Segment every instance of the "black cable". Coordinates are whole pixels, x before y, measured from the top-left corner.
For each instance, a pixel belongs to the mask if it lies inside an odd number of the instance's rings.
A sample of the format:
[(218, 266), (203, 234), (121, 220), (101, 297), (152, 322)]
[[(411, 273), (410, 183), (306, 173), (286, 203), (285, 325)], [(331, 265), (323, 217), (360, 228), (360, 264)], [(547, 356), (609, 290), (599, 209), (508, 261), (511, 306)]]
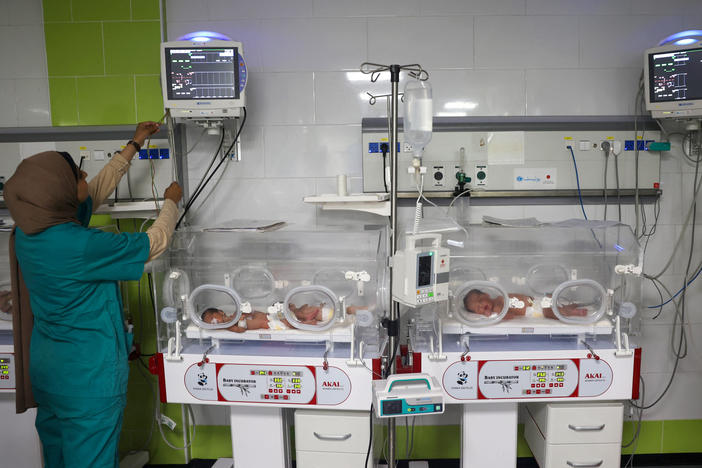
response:
[[(214, 152), (209, 164), (205, 171), (204, 170), (203, 176), (197, 186), (193, 192), (193, 194), (198, 193), (207, 175), (214, 164), (220, 152), (223, 145), (225, 134), (224, 126), (222, 130), (218, 147)], [(193, 197), (191, 196), (190, 200), (186, 203), (185, 208), (187, 209), (191, 204)]]
[(369, 418), (370, 422), (369, 441), (366, 458), (365, 461), (364, 468), (368, 467), (368, 463), (370, 455), (372, 445), (373, 437), (373, 404), (371, 404), (370, 409), (370, 413)]
[(383, 166), (382, 170), (383, 176), (383, 183), (385, 191), (385, 193), (388, 193), (388, 189), (386, 173), (386, 162), (387, 154), (389, 150), (389, 145), (386, 143), (381, 143), (380, 148), (380, 149), (382, 153), (383, 161)]
[(229, 153), (238, 140), (242, 130), (244, 128), (247, 117), (247, 112), (245, 107), (242, 107), (243, 115), (241, 123), (231, 144), (224, 153), (218, 164), (201, 186), (199, 191), (193, 195), (176, 225), (177, 230), (187, 213), (197, 199), (215, 174), (226, 160)]

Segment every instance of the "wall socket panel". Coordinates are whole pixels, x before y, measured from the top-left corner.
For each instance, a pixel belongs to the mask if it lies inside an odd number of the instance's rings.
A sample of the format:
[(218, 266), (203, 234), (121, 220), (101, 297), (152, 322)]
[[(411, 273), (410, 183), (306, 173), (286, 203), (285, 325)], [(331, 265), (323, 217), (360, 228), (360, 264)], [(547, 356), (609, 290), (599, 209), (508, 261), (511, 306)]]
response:
[[(617, 149), (621, 189), (633, 189), (635, 181), (634, 167), (633, 131), (558, 131), (484, 132), (456, 131), (452, 132), (435, 132), (423, 155), (422, 163), (427, 169), (424, 179), (424, 192), (452, 192), (457, 184), (456, 174), (461, 167), (470, 181), (465, 187), (492, 191), (577, 189), (572, 157), (566, 146), (572, 146), (577, 164), (581, 189), (604, 189), (605, 152), (600, 148), (603, 141), (609, 141), (612, 148)], [(381, 153), (369, 152), (369, 144), (388, 140), (385, 132), (362, 132), (363, 191), (367, 193), (384, 192), (382, 172), (383, 158)], [(407, 144), (400, 132), (399, 139), (401, 150), (398, 154), (398, 192), (413, 193), (417, 191), (415, 177), (407, 171), (412, 161), (411, 145)], [(642, 151), (639, 160), (639, 188), (653, 188), (660, 180), (660, 155), (656, 152)], [(609, 153), (607, 188), (615, 188), (614, 154)], [(646, 141), (660, 140), (659, 132), (646, 131)], [(461, 148), (464, 148), (464, 161), (461, 161)], [(644, 140), (639, 140), (640, 147), (645, 145)]]

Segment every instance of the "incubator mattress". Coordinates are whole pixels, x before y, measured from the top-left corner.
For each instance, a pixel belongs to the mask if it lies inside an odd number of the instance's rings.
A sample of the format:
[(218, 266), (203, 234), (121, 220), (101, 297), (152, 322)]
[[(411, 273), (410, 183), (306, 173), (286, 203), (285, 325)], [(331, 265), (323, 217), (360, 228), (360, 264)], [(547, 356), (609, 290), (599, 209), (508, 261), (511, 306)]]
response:
[(243, 341), (272, 341), (295, 342), (324, 342), (330, 340), (336, 342), (351, 342), (352, 338), (352, 323), (336, 325), (324, 331), (315, 332), (296, 329), (272, 330), (248, 330), (242, 333), (233, 332), (225, 329), (215, 330), (204, 330), (191, 323), (186, 329), (186, 336), (191, 339), (200, 339), (213, 338), (222, 340)]
[(456, 320), (450, 319), (443, 321), (443, 333), (448, 334), (461, 334), (469, 333), (478, 335), (572, 335), (587, 334), (608, 335), (612, 333), (613, 325), (607, 320), (601, 320), (592, 324), (568, 324), (548, 318), (523, 317), (500, 321), (494, 325), (481, 327), (471, 326)]

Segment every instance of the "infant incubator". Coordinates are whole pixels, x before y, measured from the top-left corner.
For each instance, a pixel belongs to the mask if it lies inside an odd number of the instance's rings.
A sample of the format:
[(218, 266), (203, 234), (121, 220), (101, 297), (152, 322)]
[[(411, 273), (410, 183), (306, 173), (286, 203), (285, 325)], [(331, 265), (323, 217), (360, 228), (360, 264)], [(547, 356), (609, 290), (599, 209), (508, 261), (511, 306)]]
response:
[(642, 252), (629, 226), (608, 223), (591, 224), (575, 223), (521, 228), (490, 226), (472, 226), (468, 239), (456, 234), (451, 244), (450, 301), (428, 305), (413, 312), (414, 346), (433, 346), (442, 341), (439, 335), (459, 335), (465, 343), (472, 336), (597, 336), (636, 332), (638, 328), (637, 310), (640, 305)]
[(229, 345), (251, 342), (344, 343), (351, 343), (351, 349), (368, 353), (382, 346), (379, 320), (388, 306), (387, 275), (385, 270), (386, 238), (384, 229), (350, 231), (329, 231), (219, 232), (177, 232), (168, 253), (153, 266), (160, 348), (168, 354), (178, 353), (181, 349), (225, 341)]

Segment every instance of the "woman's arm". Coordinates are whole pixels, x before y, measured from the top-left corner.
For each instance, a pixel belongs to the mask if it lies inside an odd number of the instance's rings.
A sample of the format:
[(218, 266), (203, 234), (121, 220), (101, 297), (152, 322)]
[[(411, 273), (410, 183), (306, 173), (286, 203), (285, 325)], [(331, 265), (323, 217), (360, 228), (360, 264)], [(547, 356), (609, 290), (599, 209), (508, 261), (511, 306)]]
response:
[(165, 199), (159, 215), (150, 228), (146, 232), (149, 238), (150, 246), (148, 261), (155, 259), (165, 251), (173, 234), (178, 217), (178, 211), (177, 204), (180, 200), (182, 196), (182, 189), (175, 181), (165, 190), (164, 195)]
[[(102, 169), (88, 184), (89, 193), (93, 201), (93, 209), (95, 210), (104, 203), (107, 198), (115, 189), (121, 179), (130, 167), (130, 163), (136, 152), (136, 147), (131, 144), (127, 144), (123, 150), (119, 152), (115, 152), (112, 158)], [(142, 122), (138, 124), (133, 139), (138, 145), (143, 146), (147, 138), (158, 131), (160, 127), (156, 122)]]

